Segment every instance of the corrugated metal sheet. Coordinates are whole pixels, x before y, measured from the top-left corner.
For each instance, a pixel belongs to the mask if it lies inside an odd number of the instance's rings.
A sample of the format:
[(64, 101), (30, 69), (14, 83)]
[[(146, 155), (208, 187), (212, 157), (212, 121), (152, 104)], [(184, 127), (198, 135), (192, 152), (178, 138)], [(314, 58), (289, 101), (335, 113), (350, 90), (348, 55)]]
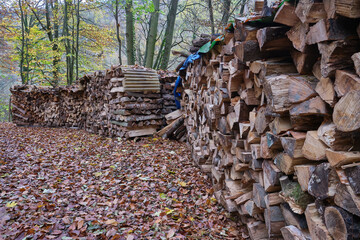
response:
[(155, 70), (145, 69), (127, 68), (123, 68), (124, 75), (123, 84), (124, 91), (135, 92), (160, 92), (160, 84), (158, 75), (156, 71)]

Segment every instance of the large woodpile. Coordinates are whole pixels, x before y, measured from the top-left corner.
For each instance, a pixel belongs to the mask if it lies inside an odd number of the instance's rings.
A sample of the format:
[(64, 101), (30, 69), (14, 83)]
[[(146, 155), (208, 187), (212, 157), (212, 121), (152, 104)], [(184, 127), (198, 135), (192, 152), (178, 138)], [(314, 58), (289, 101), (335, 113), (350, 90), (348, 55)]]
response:
[(225, 32), (224, 41), (192, 64), (182, 73), (184, 88), (182, 105), (186, 116), (185, 123), (194, 161), (205, 171), (211, 173), (215, 195), (220, 203), (230, 212), (239, 213), (251, 239), (360, 239), (360, 121), (360, 55), (359, 26), (360, 8), (359, 1), (344, 0), (324, 1), (300, 0), (296, 7), (286, 1), (276, 13), (274, 21), (245, 21), (236, 18), (234, 30)]
[(19, 125), (34, 125), (54, 127), (71, 127), (75, 128), (82, 127), (85, 125), (86, 118), (83, 113), (82, 110), (84, 106), (84, 100), (85, 96), (84, 91), (76, 86), (54, 88), (44, 87), (40, 87), (29, 85), (20, 85), (14, 86), (11, 90), (12, 94), (11, 101), (12, 99), (12, 117), (14, 122)]
[(13, 122), (19, 125), (35, 125), (57, 127), (65, 127), (82, 128), (90, 132), (112, 137), (133, 137), (151, 135), (166, 124), (164, 115), (176, 109), (174, 99), (170, 97), (173, 90), (172, 84), (176, 79), (176, 75), (166, 72), (158, 73), (152, 70), (136, 66), (132, 67), (125, 67), (117, 66), (105, 71), (98, 71), (93, 74), (86, 75), (80, 79), (77, 84), (67, 87), (59, 87), (55, 88), (20, 85), (12, 88), (12, 104)]

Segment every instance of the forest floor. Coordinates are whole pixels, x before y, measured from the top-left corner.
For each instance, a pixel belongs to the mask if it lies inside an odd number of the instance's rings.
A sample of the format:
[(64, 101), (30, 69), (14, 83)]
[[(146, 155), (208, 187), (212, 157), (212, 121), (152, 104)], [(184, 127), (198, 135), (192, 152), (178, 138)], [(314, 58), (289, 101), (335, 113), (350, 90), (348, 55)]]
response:
[(188, 149), (184, 143), (153, 138), (145, 138), (137, 142), (106, 138), (80, 130), (32, 127), (31, 128), (17, 127), (10, 123), (0, 123), (0, 239), (179, 239), (236, 239), (241, 233), (236, 219), (230, 215), (216, 203), (211, 186), (211, 180), (192, 163)]

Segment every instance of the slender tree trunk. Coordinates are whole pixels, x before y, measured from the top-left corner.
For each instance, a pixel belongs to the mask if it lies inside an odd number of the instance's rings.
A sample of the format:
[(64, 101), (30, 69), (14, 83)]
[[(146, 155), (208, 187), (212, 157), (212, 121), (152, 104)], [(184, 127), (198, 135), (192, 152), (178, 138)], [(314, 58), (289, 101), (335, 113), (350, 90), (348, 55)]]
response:
[(215, 33), (215, 27), (214, 20), (213, 11), (212, 0), (208, 0), (209, 15), (211, 27), (211, 32), (213, 36)]
[(119, 5), (119, 0), (116, 0), (115, 5), (115, 13), (114, 15), (116, 23), (116, 35), (118, 43), (118, 54), (119, 64), (122, 65), (122, 57), (121, 59), (122, 52), (121, 54), (122, 47), (121, 45), (122, 43), (120, 35), (120, 29), (119, 12), (120, 12)]
[[(52, 32), (51, 27), (50, 7), (49, 0), (46, 0), (45, 3), (46, 11), (45, 15), (46, 21), (46, 29), (49, 40), (52, 42), (52, 49), (54, 53), (53, 60), (53, 71), (52, 69), (53, 75), (53, 80), (51, 83), (51, 85), (56, 86), (59, 84), (59, 72), (60, 68), (59, 65), (60, 59), (58, 55), (59, 47), (58, 48), (57, 38), (54, 39), (54, 36)], [(57, 2), (55, 4), (56, 7), (58, 7)], [(54, 23), (56, 27), (56, 22), (54, 22)], [(58, 27), (57, 30), (58, 32)], [(56, 33), (55, 36), (56, 38)]]
[(64, 17), (63, 32), (65, 39), (66, 62), (67, 74), (66, 73), (67, 78), (67, 85), (71, 85), (73, 80), (72, 69), (73, 69), (72, 60), (72, 55), (70, 38), (69, 29), (69, 12), (70, 8), (69, 3), (71, 0), (65, 0), (64, 3)]
[(154, 59), (155, 46), (157, 38), (158, 21), (159, 17), (159, 12), (160, 0), (153, 0), (154, 8), (154, 12), (151, 13), (149, 32), (146, 45), (145, 62), (145, 66), (149, 68), (152, 68)]
[(80, 78), (79, 77), (79, 43), (80, 25), (80, 4), (81, 0), (77, 0), (77, 8), (76, 15), (77, 19), (76, 34), (76, 79)]
[[(71, 84), (73, 83), (75, 75), (74, 72), (76, 54), (75, 51), (76, 43), (75, 30), (75, 12), (74, 10), (76, 9), (71, 9), (72, 25), (72, 29), (71, 27), (72, 32), (71, 35), (72, 39), (71, 48), (71, 70), (71, 76), (72, 76), (71, 80)], [(74, 7), (76, 6), (74, 0)]]
[(153, 67), (154, 69), (158, 69), (161, 62), (164, 51), (163, 51), (165, 43), (165, 41), (163, 40), (160, 46), (160, 47), (155, 63)]
[(126, 48), (127, 53), (127, 57), (128, 65), (134, 65), (135, 63), (135, 50), (134, 46), (135, 38), (134, 24), (133, 5), (133, 0), (126, 0), (125, 10), (126, 14), (126, 42), (127, 50)]
[(224, 0), (223, 3), (223, 14), (221, 22), (221, 26), (218, 26), (221, 28), (225, 26), (227, 24), (230, 17), (230, 10), (231, 4), (231, 0)]
[(25, 30), (24, 23), (25, 25), (24, 16), (22, 0), (19, 0), (18, 2), (20, 11), (21, 21), (21, 42), (20, 59), (20, 74), (22, 82), (22, 84), (27, 84), (26, 77), (25, 79), (24, 72), (24, 58), (25, 40)]
[(162, 56), (162, 60), (160, 66), (161, 69), (167, 69), (168, 63), (169, 63), (170, 53), (172, 46), (172, 44), (174, 29), (178, 4), (179, 0), (171, 0), (171, 4), (169, 12), (167, 16), (167, 24), (165, 32), (165, 41), (164, 52)]

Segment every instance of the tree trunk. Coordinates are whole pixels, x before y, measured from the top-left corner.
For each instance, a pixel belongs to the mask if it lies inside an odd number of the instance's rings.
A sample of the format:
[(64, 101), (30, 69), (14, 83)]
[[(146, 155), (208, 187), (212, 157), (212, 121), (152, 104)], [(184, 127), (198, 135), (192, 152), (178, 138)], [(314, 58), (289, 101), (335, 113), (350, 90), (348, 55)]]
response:
[(126, 48), (128, 65), (134, 65), (135, 63), (135, 51), (134, 44), (135, 40), (134, 25), (133, 5), (133, 0), (126, 0), (125, 10), (126, 12), (126, 42), (127, 50)]
[(224, 0), (223, 3), (223, 13), (221, 22), (221, 26), (219, 26), (220, 29), (226, 25), (227, 24), (230, 17), (230, 10), (231, 4), (231, 0)]
[[(77, 19), (76, 34), (76, 79), (78, 79), (79, 75), (79, 40), (80, 22), (80, 4), (81, 0), (77, 0), (77, 4), (76, 15)], [(120, 61), (121, 59), (121, 54), (120, 56)], [(120, 41), (120, 45), (121, 47), (121, 43)], [(121, 61), (120, 64), (121, 66)], [(120, 49), (121, 51), (121, 48)]]
[(20, 64), (19, 64), (21, 80), (22, 80), (22, 84), (27, 84), (27, 79), (25, 78), (23, 69), (24, 67), (24, 58), (25, 40), (25, 22), (24, 18), (25, 18), (23, 10), (22, 0), (20, 0), (18, 1), (21, 17), (21, 42), (20, 59)]
[(159, 8), (160, 2), (159, 0), (155, 0), (153, 1), (154, 7), (154, 12), (151, 13), (149, 32), (146, 45), (145, 62), (145, 66), (152, 69), (153, 65), (154, 55), (155, 49), (155, 45), (157, 38), (158, 23), (159, 15)]
[(213, 11), (212, 0), (208, 0), (209, 15), (211, 27), (211, 32), (213, 36), (215, 33), (215, 27), (214, 20)]
[(171, 47), (172, 49), (172, 44), (174, 29), (175, 22), (176, 18), (176, 14), (179, 0), (171, 0), (171, 4), (169, 12), (167, 18), (167, 25), (164, 38), (165, 38), (165, 42), (164, 51), (162, 57), (162, 61), (160, 65), (160, 68), (166, 70), (169, 62)]
[(120, 12), (119, 5), (119, 0), (116, 0), (115, 5), (115, 12), (114, 16), (116, 24), (116, 35), (118, 43), (118, 54), (119, 64), (122, 65), (121, 50), (121, 45), (122, 43), (120, 35), (120, 30), (119, 13)]
[(73, 70), (71, 44), (70, 40), (69, 27), (69, 10), (71, 3), (69, 0), (65, 0), (64, 3), (64, 17), (63, 32), (63, 36), (65, 37), (65, 41), (66, 61), (66, 66), (67, 70), (66, 73), (67, 81), (67, 85), (71, 85), (73, 81)]

